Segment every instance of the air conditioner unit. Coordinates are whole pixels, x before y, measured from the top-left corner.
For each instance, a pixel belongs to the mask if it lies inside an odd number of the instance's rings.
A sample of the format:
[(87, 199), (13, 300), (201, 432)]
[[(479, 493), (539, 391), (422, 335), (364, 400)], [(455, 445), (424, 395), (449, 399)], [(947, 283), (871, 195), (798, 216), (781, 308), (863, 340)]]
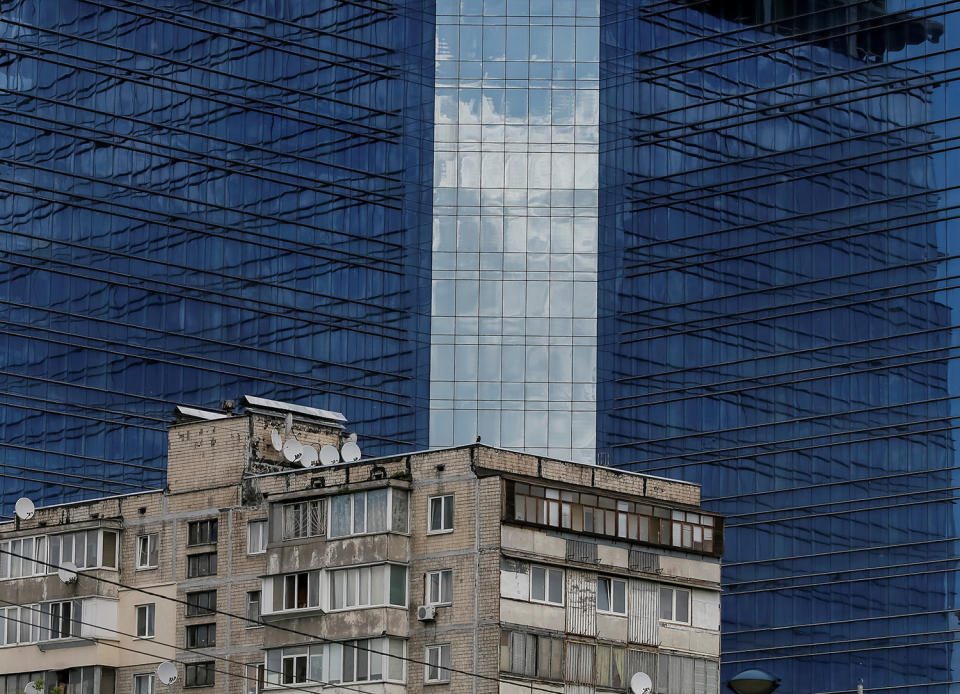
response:
[(436, 606), (432, 605), (422, 605), (417, 608), (417, 619), (421, 621), (433, 621), (436, 617)]

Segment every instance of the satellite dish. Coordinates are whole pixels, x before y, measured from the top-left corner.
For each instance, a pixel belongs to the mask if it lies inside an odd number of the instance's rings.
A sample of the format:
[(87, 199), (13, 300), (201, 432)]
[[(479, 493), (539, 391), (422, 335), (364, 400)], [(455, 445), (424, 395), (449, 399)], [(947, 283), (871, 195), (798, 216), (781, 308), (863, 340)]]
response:
[(299, 462), (304, 467), (310, 467), (316, 464), (319, 458), (317, 450), (312, 446), (307, 445), (303, 447), (302, 455)]
[(299, 462), (299, 461), (303, 455), (304, 447), (294, 437), (286, 441), (283, 445), (282, 451), (285, 459), (290, 462)]
[(159, 664), (156, 670), (158, 679), (163, 683), (169, 685), (175, 683), (178, 677), (177, 668), (175, 664), (168, 661), (164, 661)]
[(75, 582), (78, 577), (76, 564), (71, 561), (64, 561), (58, 569), (57, 572), (58, 576), (63, 583), (68, 584)]
[(361, 457), (361, 451), (358, 445), (353, 441), (347, 441), (342, 447), (340, 452), (345, 462), (353, 462), (358, 461)]
[(293, 421), (292, 413), (288, 412), (285, 417), (285, 432), (288, 436), (292, 433)]
[(24, 685), (23, 694), (42, 694), (42, 689), (38, 688), (33, 680)]
[(329, 445), (323, 445), (319, 453), (319, 458), (322, 465), (331, 465), (340, 462), (340, 453), (335, 446)]
[(282, 451), (283, 446), (283, 442), (279, 433), (277, 429), (273, 428), (271, 431), (271, 442), (273, 446), (276, 451)]
[(35, 515), (35, 505), (29, 498), (21, 497), (15, 502), (15, 513), (18, 518), (24, 520), (29, 520)]
[(650, 676), (643, 672), (637, 672), (631, 677), (630, 684), (630, 689), (633, 694), (652, 694), (653, 690), (653, 684)]
[(357, 442), (357, 433), (355, 432), (351, 432), (347, 437), (347, 441), (355, 443)]

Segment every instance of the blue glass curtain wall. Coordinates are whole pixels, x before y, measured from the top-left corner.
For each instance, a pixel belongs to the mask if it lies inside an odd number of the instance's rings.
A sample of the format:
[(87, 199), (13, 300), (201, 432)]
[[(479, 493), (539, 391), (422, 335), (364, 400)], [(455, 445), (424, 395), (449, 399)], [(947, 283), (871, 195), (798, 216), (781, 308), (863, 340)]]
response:
[(0, 398), (0, 512), (9, 514), (11, 500), (24, 493), (41, 503), (162, 486), (167, 424), (177, 402), (217, 408), (222, 399), (250, 393), (344, 412), (368, 454), (427, 445), (434, 22), (433, 2), (414, 0), (347, 3), (72, 0), (9, 0), (0, 14)]
[(679, 1), (604, 1), (601, 16), (601, 75), (598, 450), (618, 466), (701, 482), (708, 506), (726, 515), (722, 648), (724, 682), (739, 671), (756, 666), (782, 677), (784, 694), (865, 690), (947, 693), (960, 683), (956, 660), (958, 559), (956, 418), (956, 255), (951, 249), (958, 112), (955, 3)]

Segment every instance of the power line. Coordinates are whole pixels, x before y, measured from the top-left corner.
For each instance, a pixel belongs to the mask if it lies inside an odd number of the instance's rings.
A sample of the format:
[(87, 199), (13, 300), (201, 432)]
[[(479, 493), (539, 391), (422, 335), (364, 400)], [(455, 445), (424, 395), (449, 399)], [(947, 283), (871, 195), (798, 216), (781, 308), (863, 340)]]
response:
[[(399, 659), (413, 664), (427, 666), (437, 666), (426, 661), (406, 656), (397, 656), (387, 652), (350, 643), (355, 639), (332, 639), (307, 632), (249, 617), (214, 608), (208, 612), (240, 620), (254, 625), (272, 628), (282, 632), (305, 637), (328, 644), (349, 644), (356, 650)], [(115, 581), (80, 570), (70, 570), (75, 574), (91, 580), (138, 592), (153, 597), (170, 601), (186, 606), (190, 605), (186, 600), (161, 594), (142, 588)], [(458, 668), (442, 666), (442, 670), (498, 683), (516, 684), (515, 682)], [(50, 568), (59, 569), (60, 567), (50, 562), (0, 548), (0, 553), (34, 562)], [(548, 694), (556, 694), (554, 689), (524, 684), (523, 686), (531, 691), (539, 691)]]

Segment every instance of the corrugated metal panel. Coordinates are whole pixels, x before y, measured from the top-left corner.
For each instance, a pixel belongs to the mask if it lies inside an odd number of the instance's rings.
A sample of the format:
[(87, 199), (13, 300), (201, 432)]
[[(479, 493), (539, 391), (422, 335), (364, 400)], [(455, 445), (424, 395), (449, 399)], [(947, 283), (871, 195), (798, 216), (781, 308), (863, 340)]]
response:
[(595, 647), (591, 644), (568, 641), (566, 645), (565, 664), (565, 681), (575, 684), (586, 685), (591, 691), (595, 680)]
[(631, 578), (629, 586), (630, 593), (628, 602), (629, 638), (630, 642), (654, 645), (659, 645), (659, 594), (658, 585), (654, 582)]
[(586, 563), (598, 563), (598, 547), (596, 543), (577, 540), (566, 540), (566, 559), (569, 561), (576, 561)]
[(628, 684), (633, 675), (638, 672), (644, 672), (650, 677), (652, 682), (657, 683), (657, 654), (650, 652), (634, 650), (629, 650), (627, 656), (627, 665), (625, 675)]
[(654, 573), (659, 572), (660, 568), (659, 555), (653, 553), (632, 549), (629, 554), (629, 569), (636, 571), (642, 571)]
[(596, 635), (596, 576), (591, 573), (569, 569), (565, 572), (567, 577), (566, 596), (566, 628), (569, 633), (590, 636)]
[(657, 664), (656, 690), (657, 694), (719, 694), (718, 662), (711, 660), (670, 655), (660, 655)]

